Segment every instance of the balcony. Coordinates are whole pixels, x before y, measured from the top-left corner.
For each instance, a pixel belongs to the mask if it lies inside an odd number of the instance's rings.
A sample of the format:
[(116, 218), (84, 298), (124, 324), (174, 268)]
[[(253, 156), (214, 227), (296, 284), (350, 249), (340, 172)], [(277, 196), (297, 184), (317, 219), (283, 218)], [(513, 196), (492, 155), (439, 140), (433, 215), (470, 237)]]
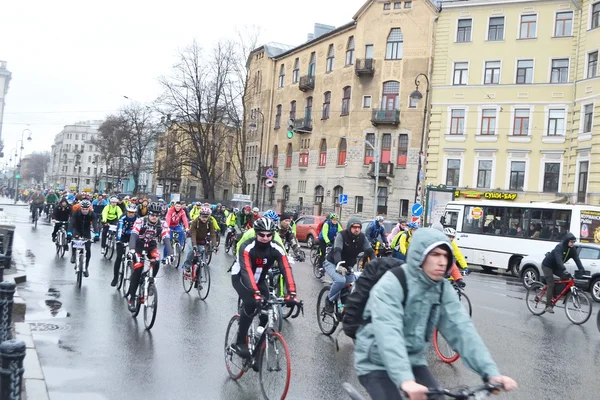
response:
[[(390, 162), (386, 162), (388, 163), (380, 163), (379, 166), (379, 178), (389, 178), (394, 177), (394, 163)], [(369, 170), (368, 175), (373, 178), (375, 177), (375, 172), (374, 174), (375, 167), (375, 163), (371, 162), (369, 166)]]
[(315, 78), (314, 76), (306, 75), (307, 76), (302, 76), (299, 81), (299, 89), (304, 92), (314, 90), (315, 84)]
[(363, 76), (361, 75), (369, 76), (373, 76), (375, 71), (374, 65), (375, 63), (374, 59), (370, 58), (365, 58), (367, 59), (356, 59), (355, 68), (355, 72), (357, 76)]
[(260, 175), (263, 179), (267, 179), (266, 176), (266, 172), (269, 168), (273, 169), (274, 173), (274, 178), (277, 178), (278, 176), (278, 167), (267, 166), (263, 166), (260, 171)]
[(392, 125), (396, 126), (399, 125), (400, 119), (400, 110), (373, 109), (372, 114), (371, 121), (374, 126), (381, 125)]
[(295, 119), (294, 122), (294, 131), (300, 133), (308, 133), (312, 132), (312, 118), (304, 118), (300, 119)]

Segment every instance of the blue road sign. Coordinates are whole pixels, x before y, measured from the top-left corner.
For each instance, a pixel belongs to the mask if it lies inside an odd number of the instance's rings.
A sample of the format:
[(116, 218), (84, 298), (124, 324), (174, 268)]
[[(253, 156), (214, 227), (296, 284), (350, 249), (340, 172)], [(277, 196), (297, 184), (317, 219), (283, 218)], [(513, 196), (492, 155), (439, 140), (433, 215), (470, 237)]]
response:
[(340, 205), (344, 205), (348, 204), (348, 195), (346, 194), (340, 194), (339, 197), (339, 203)]
[(415, 203), (412, 207), (411, 211), (412, 211), (413, 216), (418, 217), (419, 217), (422, 215), (423, 211), (423, 206), (419, 203)]
[(419, 180), (420, 182), (423, 181), (424, 177), (424, 172), (422, 168), (419, 172)]
[(275, 173), (273, 169), (272, 168), (268, 168), (266, 171), (266, 177), (270, 179), (272, 179), (274, 177)]

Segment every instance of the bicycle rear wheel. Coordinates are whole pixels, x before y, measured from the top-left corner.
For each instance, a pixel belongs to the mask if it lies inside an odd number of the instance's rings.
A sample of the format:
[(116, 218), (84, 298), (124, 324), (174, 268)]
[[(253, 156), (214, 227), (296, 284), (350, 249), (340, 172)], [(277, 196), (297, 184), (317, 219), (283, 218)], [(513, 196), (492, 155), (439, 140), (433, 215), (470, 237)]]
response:
[(210, 285), (211, 283), (210, 270), (207, 265), (201, 264), (197, 272), (198, 294), (201, 300), (205, 300), (210, 292)]
[(600, 311), (597, 316), (597, 327), (600, 332)]
[(285, 399), (288, 391), (291, 377), (291, 358), (288, 347), (283, 337), (278, 332), (273, 332), (267, 336), (267, 341), (263, 347), (259, 357), (259, 377), (261, 389), (264, 397), (269, 400), (281, 399)]
[(545, 299), (546, 287), (538, 282), (534, 282), (528, 290), (526, 294), (525, 299), (527, 307), (532, 314), (537, 315), (541, 315), (545, 313), (545, 308), (546, 304)]
[(157, 289), (154, 284), (148, 284), (148, 295), (145, 299), (144, 306), (144, 322), (146, 330), (150, 330), (154, 325), (157, 313), (158, 300)]
[(212, 259), (213, 251), (214, 250), (209, 249), (205, 250), (207, 251), (205, 260), (206, 260), (205, 262), (207, 266), (209, 265)]
[(588, 321), (592, 313), (592, 303), (586, 292), (577, 290), (567, 294), (565, 301), (565, 312), (567, 317), (573, 324), (580, 325)]
[(313, 260), (313, 275), (316, 277), (314, 278), (321, 279), (324, 275), (324, 269), (320, 264), (318, 260), (318, 255), (316, 261)]
[(316, 313), (317, 317), (318, 325), (322, 333), (328, 336), (334, 333), (339, 323), (335, 315), (335, 309), (336, 305), (334, 302), (334, 314), (325, 312), (325, 308), (326, 300), (330, 290), (331, 286), (329, 285), (322, 288), (318, 296), (317, 307)]
[(239, 315), (234, 315), (229, 322), (226, 332), (224, 352), (226, 368), (229, 375), (234, 381), (241, 378), (245, 371), (244, 364), (245, 364), (244, 359), (237, 355), (230, 347), (236, 343), (239, 326)]
[(450, 364), (455, 362), (459, 358), (459, 354), (454, 351), (437, 328), (434, 328), (433, 337), (433, 345), (436, 352), (439, 358), (444, 362)]
[(231, 237), (232, 237), (229, 233), (226, 237), (224, 249), (225, 251), (225, 253), (229, 253), (229, 251), (231, 247), (232, 241)]

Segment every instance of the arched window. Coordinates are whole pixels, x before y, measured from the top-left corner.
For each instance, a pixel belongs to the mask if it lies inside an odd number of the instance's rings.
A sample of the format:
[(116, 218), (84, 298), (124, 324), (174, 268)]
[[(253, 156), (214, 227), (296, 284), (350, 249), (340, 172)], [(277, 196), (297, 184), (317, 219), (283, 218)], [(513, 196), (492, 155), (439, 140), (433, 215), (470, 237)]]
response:
[(298, 83), (299, 77), (299, 58), (296, 58), (294, 63), (294, 67), (292, 75), (292, 83)]
[(326, 72), (330, 72), (333, 70), (334, 64), (334, 48), (333, 44), (330, 44), (329, 46), (327, 59), (326, 62)]
[(341, 115), (348, 115), (349, 113), (351, 94), (351, 88), (350, 86), (346, 86), (343, 90), (342, 105)]
[(402, 32), (400, 28), (392, 28), (387, 38), (386, 57), (387, 60), (393, 60), (402, 59), (403, 51), (403, 36)]
[(319, 153), (319, 166), (325, 166), (326, 164), (327, 152), (327, 148), (326, 139), (322, 139), (321, 141)]
[(314, 198), (315, 205), (316, 204), (322, 204), (324, 199), (324, 188), (320, 185), (319, 185), (315, 187)]
[(285, 201), (289, 201), (290, 191), (290, 187), (287, 185), (286, 185), (282, 187), (283, 193), (283, 198)]
[(338, 185), (339, 186), (335, 186), (333, 190), (333, 204), (337, 206), (340, 205), (339, 199), (341, 194), (343, 194), (343, 187)]
[(278, 86), (280, 88), (282, 88), (284, 86), (285, 74), (285, 66), (283, 63), (280, 67)]
[(274, 145), (273, 150), (273, 164), (272, 162), (273, 167), (277, 168), (278, 166), (278, 146), (276, 145)]
[(382, 135), (381, 149), (381, 153), (380, 162), (383, 163), (389, 163), (391, 158), (391, 134), (387, 133)]
[(354, 59), (355, 55), (354, 54), (355, 48), (354, 37), (352, 36), (351, 35), (348, 41), (346, 55), (346, 59), (345, 63), (346, 66), (355, 64), (354, 63)]
[(346, 159), (347, 145), (346, 140), (347, 139), (343, 138), (339, 140), (338, 149), (338, 154), (337, 165), (345, 165)]
[(374, 151), (373, 149), (375, 145), (375, 134), (373, 133), (367, 133), (366, 137), (366, 141), (372, 145), (370, 146), (365, 143), (365, 151), (364, 164), (367, 165), (374, 161)]
[(406, 167), (407, 160), (408, 144), (408, 135), (406, 134), (399, 134), (398, 141), (398, 149), (397, 162), (397, 166), (402, 167)]
[(308, 68), (308, 76), (314, 77), (315, 76), (316, 62), (316, 53), (314, 52), (312, 52), (310, 58), (310, 60)]
[(322, 110), (322, 119), (329, 119), (330, 113), (331, 91), (328, 91), (324, 93), (324, 100)]
[(287, 168), (291, 168), (292, 160), (292, 153), (293, 155), (292, 144), (290, 143), (288, 143), (286, 153), (286, 162), (285, 167)]
[(387, 81), (383, 83), (383, 92), (382, 101), (381, 105), (383, 109), (388, 110), (397, 110), (399, 107), (399, 99), (400, 83), (397, 81)]
[(290, 102), (290, 119), (295, 119), (296, 117), (296, 102), (295, 100)]

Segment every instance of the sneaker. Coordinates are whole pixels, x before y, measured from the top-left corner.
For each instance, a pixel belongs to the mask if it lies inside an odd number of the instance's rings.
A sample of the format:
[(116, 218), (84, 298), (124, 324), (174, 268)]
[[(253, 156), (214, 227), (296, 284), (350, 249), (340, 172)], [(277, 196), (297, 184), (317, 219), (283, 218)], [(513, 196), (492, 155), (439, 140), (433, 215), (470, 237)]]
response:
[(237, 343), (231, 346), (231, 347), (233, 351), (241, 357), (247, 359), (251, 358), (251, 354), (250, 353), (247, 344), (245, 343), (239, 344)]
[(88, 268), (86, 267), (83, 272), (84, 277), (87, 277), (85, 278), (89, 277), (89, 275)]
[(75, 261), (76, 257), (75, 253), (72, 253), (71, 256), (70, 262), (73, 264), (75, 264)]
[(135, 312), (136, 310), (135, 298), (132, 296), (130, 296), (128, 300), (128, 308), (131, 313)]
[(328, 313), (333, 313), (334, 311), (334, 303), (332, 302), (327, 298), (326, 298), (324, 310)]
[(118, 279), (118, 278), (115, 277), (111, 282), (111, 286), (114, 287), (116, 287)]
[(554, 313), (553, 307), (552, 306), (548, 306), (545, 308), (545, 312), (550, 313)]

